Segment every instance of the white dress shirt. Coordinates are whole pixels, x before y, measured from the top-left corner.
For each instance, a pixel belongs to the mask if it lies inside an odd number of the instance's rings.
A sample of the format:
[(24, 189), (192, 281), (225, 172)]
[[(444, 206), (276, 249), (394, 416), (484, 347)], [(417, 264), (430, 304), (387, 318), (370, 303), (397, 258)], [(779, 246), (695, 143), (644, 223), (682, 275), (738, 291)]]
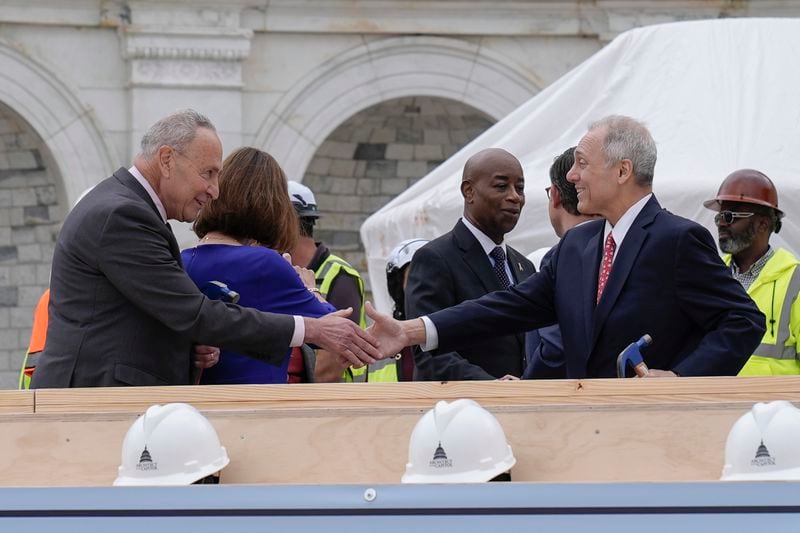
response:
[[(494, 241), (469, 221), (466, 217), (462, 217), (461, 220), (466, 227), (478, 241), (492, 266), (494, 269), (496, 261), (490, 254), (497, 246), (501, 247), (507, 259), (508, 257), (507, 250), (505, 242), (503, 241), (499, 244), (494, 243)], [(514, 276), (510, 268), (508, 260), (505, 261), (504, 268), (512, 286), (516, 283)]]

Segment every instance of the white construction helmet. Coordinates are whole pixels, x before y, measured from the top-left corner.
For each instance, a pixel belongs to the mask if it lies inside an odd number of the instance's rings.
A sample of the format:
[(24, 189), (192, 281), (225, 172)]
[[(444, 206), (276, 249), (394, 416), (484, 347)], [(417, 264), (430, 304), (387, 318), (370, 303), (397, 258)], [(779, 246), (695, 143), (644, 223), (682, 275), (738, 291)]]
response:
[(229, 463), (228, 455), (211, 423), (196, 409), (190, 405), (182, 403), (172, 403), (164, 405), (153, 405), (135, 421), (126, 434), (122, 447), (122, 460), (114, 485), (189, 485), (221, 470)]
[(415, 252), (429, 242), (429, 240), (418, 238), (404, 240), (392, 249), (388, 256), (386, 270), (387, 274), (403, 268), (405, 266), (410, 263)]
[(800, 416), (800, 410), (787, 401), (775, 401), (768, 403), (758, 403), (735, 423), (728, 436), (725, 453), (725, 465), (720, 479), (729, 481), (744, 480), (800, 480)]
[(299, 217), (304, 218), (319, 218), (318, 207), (312, 190), (307, 186), (295, 181), (288, 180), (288, 191), (291, 202), (292, 202)]
[(419, 420), (412, 433), (409, 445), (409, 457), (402, 483), (455, 483), (486, 482), (512, 468), (516, 461), (511, 448), (508, 444), (503, 430), (496, 418), (473, 400), (462, 399), (449, 403), (441, 400)]

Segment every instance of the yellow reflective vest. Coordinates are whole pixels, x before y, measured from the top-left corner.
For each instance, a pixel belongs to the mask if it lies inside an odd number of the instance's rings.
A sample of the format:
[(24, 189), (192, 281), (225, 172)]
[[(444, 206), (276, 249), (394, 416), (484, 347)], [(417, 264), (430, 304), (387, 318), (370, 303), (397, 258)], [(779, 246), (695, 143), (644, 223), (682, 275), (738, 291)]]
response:
[[(362, 328), (366, 327), (364, 288), (363, 280), (357, 270), (352, 267), (348, 262), (331, 253), (322, 263), (315, 272), (317, 285), (322, 296), (326, 298), (335, 279), (341, 274), (350, 275), (357, 280), (360, 296), (359, 323)], [(344, 372), (342, 378), (344, 382), (397, 382), (398, 378), (396, 365), (398, 360), (391, 358), (387, 358), (376, 363), (358, 368), (347, 368)]]
[[(765, 317), (767, 329), (761, 343), (739, 373), (742, 376), (795, 375), (800, 374), (800, 364), (798, 357), (800, 350), (800, 269), (797, 268), (800, 262), (795, 256), (785, 249), (779, 248), (768, 261), (756, 279), (747, 291)], [(730, 266), (731, 254), (723, 257), (725, 263)]]

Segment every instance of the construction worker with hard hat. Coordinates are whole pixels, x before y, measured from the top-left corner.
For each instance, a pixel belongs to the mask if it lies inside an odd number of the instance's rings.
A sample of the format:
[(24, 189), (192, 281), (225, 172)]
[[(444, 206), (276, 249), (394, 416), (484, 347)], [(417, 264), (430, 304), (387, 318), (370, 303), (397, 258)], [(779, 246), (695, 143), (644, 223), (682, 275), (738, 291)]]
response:
[(717, 212), (714, 219), (717, 226), (719, 247), (725, 254), (723, 259), (730, 267), (733, 277), (740, 282), (766, 318), (767, 328), (761, 343), (739, 373), (740, 376), (795, 375), (800, 373), (800, 271), (797, 267), (800, 262), (791, 252), (783, 248), (772, 248), (769, 242), (771, 234), (780, 232), (784, 214), (779, 208), (777, 191), (772, 181), (759, 170), (741, 169), (732, 173), (723, 181), (715, 198), (704, 202), (704, 206)]
[(172, 403), (164, 405), (153, 405), (133, 423), (124, 438), (118, 475), (113, 484), (119, 486), (219, 484), (219, 473), (229, 462), (228, 455), (211, 423), (193, 406), (183, 403)]
[(401, 483), (474, 483), (511, 480), (510, 469), (517, 463), (501, 425), (494, 416), (473, 400), (461, 399), (452, 402), (440, 401), (419, 420), (410, 436), (408, 462)]
[[(386, 271), (387, 289), (394, 303), (393, 314), (394, 318), (401, 320), (405, 319), (405, 294), (411, 262), (415, 252), (430, 241), (419, 238), (413, 238), (402, 241), (391, 250), (387, 259)], [(412, 347), (404, 347), (396, 357), (397, 363), (398, 381), (410, 381), (414, 380), (415, 368)]]
[[(339, 310), (350, 307), (354, 310), (350, 318), (358, 323), (362, 328), (366, 328), (364, 283), (358, 271), (344, 259), (330, 252), (325, 243), (314, 241), (314, 228), (320, 215), (315, 197), (312, 190), (303, 184), (293, 181), (288, 181), (288, 193), (297, 213), (300, 225), (300, 238), (290, 254), (293, 262), (297, 265), (314, 271), (318, 291), (327, 302)], [(358, 382), (397, 382), (398, 378), (393, 358), (387, 358), (359, 368), (354, 368), (327, 354), (317, 351), (315, 382), (335, 381)]]
[(728, 435), (725, 451), (725, 464), (722, 472), (721, 481), (778, 480), (800, 480), (800, 455), (797, 444), (800, 439), (800, 410), (789, 402), (780, 400), (767, 403), (758, 403), (748, 412), (737, 420)]

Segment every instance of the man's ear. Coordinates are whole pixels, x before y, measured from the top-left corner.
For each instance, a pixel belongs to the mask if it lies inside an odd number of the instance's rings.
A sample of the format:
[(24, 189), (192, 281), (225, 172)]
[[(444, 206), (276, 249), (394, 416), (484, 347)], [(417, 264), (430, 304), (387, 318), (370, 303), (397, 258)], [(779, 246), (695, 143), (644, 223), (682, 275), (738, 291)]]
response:
[(157, 163), (162, 176), (169, 178), (171, 173), (171, 169), (170, 164), (174, 156), (173, 149), (169, 146), (163, 145), (157, 150), (156, 157)]
[(562, 203), (558, 189), (554, 186), (551, 186), (550, 191), (550, 199), (552, 203), (554, 208), (557, 209), (561, 207)]
[(461, 184), (460, 188), (462, 195), (467, 203), (472, 203), (473, 198), (474, 194), (474, 190), (472, 182), (468, 180), (463, 180)]
[(620, 185), (627, 182), (628, 180), (633, 178), (633, 174), (632, 161), (629, 159), (624, 159), (619, 162), (618, 182)]

